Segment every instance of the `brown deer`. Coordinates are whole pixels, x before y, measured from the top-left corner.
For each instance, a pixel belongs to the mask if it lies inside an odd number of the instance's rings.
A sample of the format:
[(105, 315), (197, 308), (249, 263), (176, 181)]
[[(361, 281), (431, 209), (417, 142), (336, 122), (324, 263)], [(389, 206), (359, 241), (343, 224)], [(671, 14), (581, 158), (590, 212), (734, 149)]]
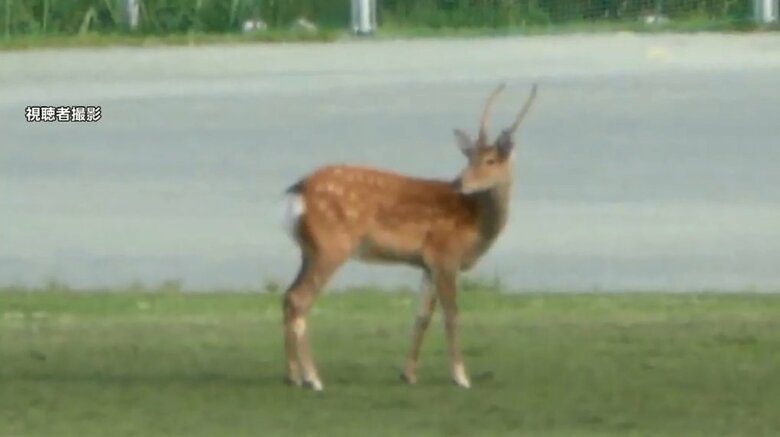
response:
[(456, 291), (458, 273), (473, 266), (495, 241), (506, 224), (512, 181), (513, 136), (534, 100), (537, 88), (535, 83), (528, 99), (511, 126), (503, 131), (493, 143), (489, 143), (487, 128), (491, 106), (504, 87), (503, 83), (488, 97), (482, 114), (478, 138), (474, 141), (460, 129), (454, 131), (458, 145), (469, 162), (454, 182), (417, 178), (375, 168), (347, 165), (323, 166), (287, 189), (286, 223), (301, 252), (301, 265), (297, 276), (284, 294), (283, 311), (287, 382), (296, 385), (306, 384), (316, 391), (323, 388), (311, 352), (307, 321), (309, 311), (320, 290), (339, 267), (351, 257), (365, 262), (400, 263), (420, 268), (423, 272), (423, 287), (402, 379), (411, 385), (417, 381), (416, 370), (420, 348), (437, 300), (442, 304), (452, 378), (458, 386), (466, 388), (471, 386), (462, 359), (458, 338)]

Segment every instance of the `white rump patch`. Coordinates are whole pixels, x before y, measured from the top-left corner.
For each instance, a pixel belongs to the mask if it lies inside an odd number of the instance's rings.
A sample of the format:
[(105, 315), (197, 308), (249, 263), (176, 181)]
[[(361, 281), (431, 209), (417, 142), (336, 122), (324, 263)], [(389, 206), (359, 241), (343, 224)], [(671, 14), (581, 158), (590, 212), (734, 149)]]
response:
[(283, 224), (285, 229), (292, 238), (297, 241), (296, 229), (301, 216), (305, 213), (305, 205), (302, 196), (296, 192), (285, 195), (283, 217)]

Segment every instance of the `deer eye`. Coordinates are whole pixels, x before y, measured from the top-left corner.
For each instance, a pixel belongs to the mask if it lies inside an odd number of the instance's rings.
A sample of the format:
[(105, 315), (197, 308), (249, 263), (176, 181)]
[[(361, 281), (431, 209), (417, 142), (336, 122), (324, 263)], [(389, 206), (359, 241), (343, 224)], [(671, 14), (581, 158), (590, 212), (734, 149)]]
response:
[(487, 165), (494, 165), (496, 162), (495, 158), (489, 158), (484, 161), (484, 163)]

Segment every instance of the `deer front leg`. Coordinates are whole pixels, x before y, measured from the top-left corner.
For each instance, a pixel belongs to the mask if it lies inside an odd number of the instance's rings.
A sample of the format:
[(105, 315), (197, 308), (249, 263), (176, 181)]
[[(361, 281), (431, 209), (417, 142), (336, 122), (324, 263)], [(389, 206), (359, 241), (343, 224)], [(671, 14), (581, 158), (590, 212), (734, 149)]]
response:
[(419, 299), (419, 305), (413, 328), (411, 343), (408, 352), (405, 367), (401, 377), (406, 382), (410, 384), (414, 384), (418, 381), (416, 374), (418, 359), (422, 343), (431, 319), (436, 302), (436, 294), (429, 273), (425, 272), (423, 278)]
[(451, 369), (451, 375), (455, 383), (459, 386), (465, 388), (470, 388), (470, 382), (463, 361), (460, 348), (458, 334), (458, 309), (456, 299), (456, 278), (457, 274), (448, 271), (437, 274), (436, 285), (438, 295), (443, 309), (445, 330)]

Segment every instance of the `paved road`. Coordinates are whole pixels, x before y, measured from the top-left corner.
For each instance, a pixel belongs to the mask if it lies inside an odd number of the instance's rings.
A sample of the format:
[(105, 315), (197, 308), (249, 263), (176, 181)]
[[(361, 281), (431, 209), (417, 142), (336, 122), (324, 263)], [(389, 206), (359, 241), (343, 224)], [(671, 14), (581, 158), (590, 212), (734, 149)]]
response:
[[(324, 162), (347, 161), (381, 165), (416, 174), (451, 178), (463, 163), (450, 132), (455, 126), (475, 130), (483, 96), (502, 79), (510, 81), (495, 118), (496, 128), (511, 119), (525, 97), (532, 80), (540, 81), (540, 97), (521, 134), (522, 150), (516, 166), (517, 184), (508, 231), (474, 273), (490, 277), (497, 274), (513, 288), (554, 290), (727, 289), (780, 290), (780, 36), (652, 35), (621, 34), (496, 39), (354, 42), (332, 44), (39, 51), (0, 54), (0, 283), (37, 284), (54, 277), (79, 287), (181, 279), (186, 287), (256, 287), (267, 279), (286, 282), (296, 268), (296, 250), (279, 228), (279, 192), (305, 172)], [(101, 105), (103, 118), (95, 124), (27, 124), (23, 116), (26, 105)], [(351, 264), (337, 276), (335, 283), (418, 284), (418, 275), (410, 269)]]

